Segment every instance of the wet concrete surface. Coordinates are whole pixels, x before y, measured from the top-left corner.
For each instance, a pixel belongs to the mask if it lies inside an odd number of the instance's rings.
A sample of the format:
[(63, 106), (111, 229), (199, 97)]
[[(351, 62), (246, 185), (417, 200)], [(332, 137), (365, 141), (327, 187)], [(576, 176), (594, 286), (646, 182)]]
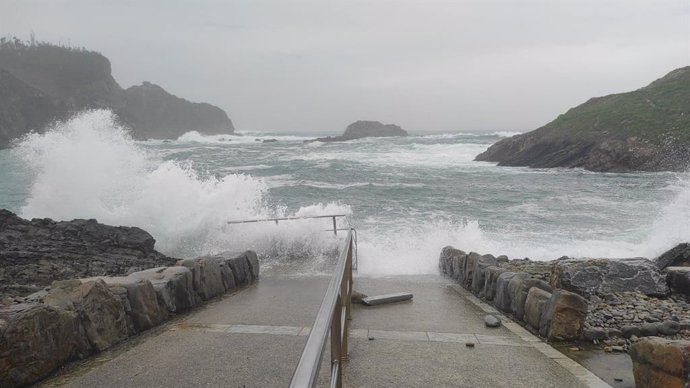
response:
[[(589, 370), (613, 387), (618, 388), (635, 388), (635, 384), (632, 367), (632, 361), (630, 357), (627, 353), (611, 352), (606, 352), (601, 349), (594, 347), (587, 347), (577, 351), (568, 350), (573, 346), (569, 344), (561, 344), (556, 346), (559, 350)], [(615, 381), (619, 379), (622, 381)]]

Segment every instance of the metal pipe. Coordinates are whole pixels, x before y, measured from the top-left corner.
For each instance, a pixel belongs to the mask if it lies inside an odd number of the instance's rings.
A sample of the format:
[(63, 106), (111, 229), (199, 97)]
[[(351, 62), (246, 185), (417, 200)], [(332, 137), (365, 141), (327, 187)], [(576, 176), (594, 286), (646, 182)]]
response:
[(342, 381), (342, 374), (341, 361), (347, 360), (348, 354), (348, 337), (352, 276), (352, 264), (353, 230), (349, 230), (343, 249), (340, 254), (337, 264), (316, 318), (290, 383), (290, 387), (298, 388), (315, 387), (317, 383), (321, 362), (329, 332), (331, 336), (331, 368), (332, 386), (341, 387)]
[(325, 215), (315, 216), (293, 217), (269, 218), (264, 219), (242, 220), (228, 221), (227, 224), (234, 224), (251, 223), (262, 222), (275, 221), (276, 223), (279, 221), (293, 220), (310, 219), (344, 217), (348, 216), (345, 214), (338, 214), (334, 215)]

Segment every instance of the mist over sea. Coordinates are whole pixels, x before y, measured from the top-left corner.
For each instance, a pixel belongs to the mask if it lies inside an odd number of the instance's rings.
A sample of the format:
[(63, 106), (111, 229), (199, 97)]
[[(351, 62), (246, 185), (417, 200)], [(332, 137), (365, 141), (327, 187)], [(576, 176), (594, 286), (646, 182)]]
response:
[(303, 216), (327, 214), (350, 214), (349, 221), (358, 231), (359, 273), (371, 275), (435, 273), (440, 248), (449, 244), (464, 250), (538, 260), (553, 259), (566, 255), (576, 257), (654, 257), (678, 243), (690, 241), (690, 173), (643, 173), (625, 174), (595, 173), (574, 169), (536, 169), (504, 167), (471, 159), (508, 133), (479, 134), (471, 133), (423, 134), (400, 138), (371, 138), (339, 143), (302, 142), (322, 134), (305, 136), (252, 132), (235, 135), (204, 136), (192, 131), (173, 141), (132, 141), (109, 111), (93, 111), (80, 114), (43, 135), (30, 135), (10, 150), (0, 150), (0, 205), (26, 218), (49, 217), (54, 219), (95, 218), (102, 223), (143, 227), (157, 239), (157, 249), (172, 256), (192, 256), (225, 250), (254, 249), (265, 257), (269, 265), (289, 258), (310, 258), (303, 271), (319, 271), (339, 241), (326, 231), (331, 220), (229, 225), (226, 221), (285, 216)]

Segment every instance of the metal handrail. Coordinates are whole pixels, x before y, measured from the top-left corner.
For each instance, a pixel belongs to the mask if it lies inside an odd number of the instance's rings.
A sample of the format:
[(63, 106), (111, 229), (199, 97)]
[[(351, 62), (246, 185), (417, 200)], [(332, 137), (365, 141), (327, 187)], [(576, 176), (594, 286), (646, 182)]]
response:
[(340, 254), (337, 264), (316, 318), (289, 386), (295, 388), (313, 387), (317, 384), (321, 362), (325, 349), (326, 341), (330, 332), (331, 346), (331, 387), (342, 388), (342, 362), (348, 360), (348, 339), (349, 321), (351, 317), (351, 296), (353, 283), (352, 272), (353, 240), (353, 230), (351, 229), (348, 233), (344, 246)]
[(297, 220), (308, 219), (329, 218), (333, 218), (333, 228), (327, 231), (333, 231), (337, 236), (337, 231), (342, 229), (337, 228), (336, 217), (346, 217), (349, 215), (343, 214), (336, 214), (332, 215), (306, 216), (296, 217), (288, 217), (270, 218), (260, 219), (244, 220), (228, 221), (227, 224), (242, 224), (246, 223), (269, 222), (275, 222), (277, 226), (280, 220), (281, 221)]

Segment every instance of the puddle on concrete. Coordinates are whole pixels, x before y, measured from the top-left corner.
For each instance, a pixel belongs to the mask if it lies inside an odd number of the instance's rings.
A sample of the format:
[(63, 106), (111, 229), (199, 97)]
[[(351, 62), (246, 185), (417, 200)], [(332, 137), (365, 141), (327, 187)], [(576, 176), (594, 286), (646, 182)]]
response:
[[(630, 357), (627, 353), (611, 352), (606, 352), (601, 349), (593, 347), (583, 347), (578, 351), (568, 350), (574, 345), (570, 344), (551, 344), (565, 355), (574, 360), (593, 373), (610, 385), (615, 388), (635, 388), (634, 378), (632, 368), (632, 361)], [(620, 378), (623, 381), (615, 381)]]

